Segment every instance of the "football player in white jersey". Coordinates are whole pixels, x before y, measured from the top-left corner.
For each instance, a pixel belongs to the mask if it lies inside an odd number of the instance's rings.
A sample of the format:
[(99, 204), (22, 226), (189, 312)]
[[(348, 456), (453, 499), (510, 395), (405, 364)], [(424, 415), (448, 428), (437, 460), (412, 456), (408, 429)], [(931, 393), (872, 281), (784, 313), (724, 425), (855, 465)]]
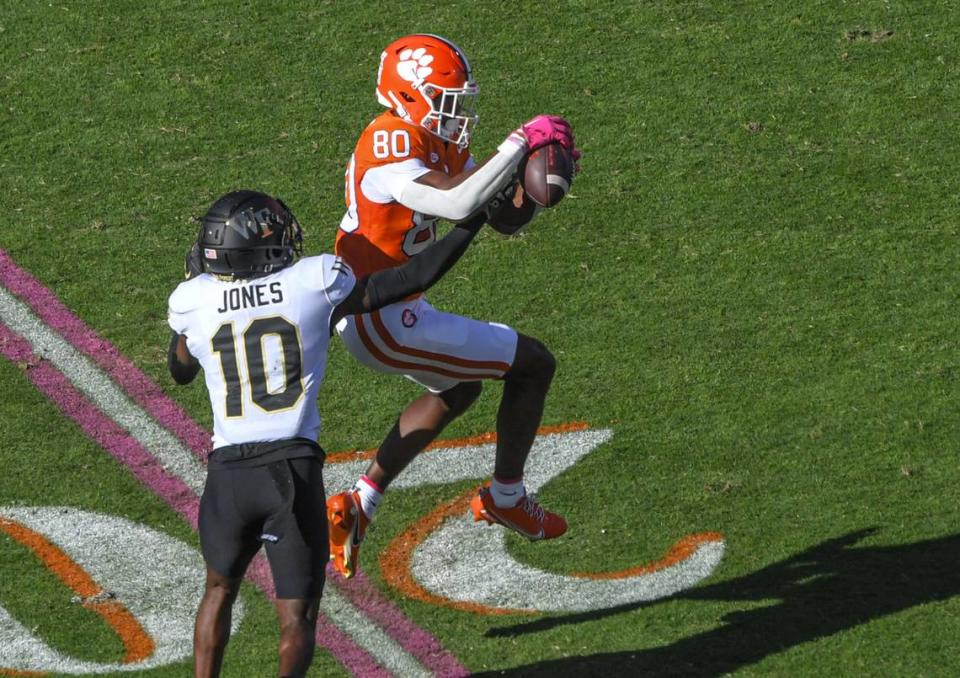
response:
[(199, 528), (202, 551), (207, 566), (205, 592), (198, 609), (194, 635), (194, 676), (218, 676), (230, 630), (231, 609), (247, 566), (262, 544), (265, 548), (275, 584), (280, 628), (279, 676), (304, 676), (313, 656), (317, 613), (329, 551), (322, 469), (324, 453), (316, 442), (321, 422), (316, 400), (323, 378), (331, 330), (344, 316), (371, 311), (429, 288), (461, 256), (483, 221), (461, 224), (419, 256), (359, 280), (340, 258), (329, 254), (298, 259), (303, 235), (297, 220), (280, 200), (259, 192), (243, 190), (224, 195), (207, 210), (188, 268), (189, 278), (170, 295), (168, 321), (173, 331), (167, 363), (176, 383), (190, 383), (202, 367), (214, 418), (213, 449), (200, 505)]

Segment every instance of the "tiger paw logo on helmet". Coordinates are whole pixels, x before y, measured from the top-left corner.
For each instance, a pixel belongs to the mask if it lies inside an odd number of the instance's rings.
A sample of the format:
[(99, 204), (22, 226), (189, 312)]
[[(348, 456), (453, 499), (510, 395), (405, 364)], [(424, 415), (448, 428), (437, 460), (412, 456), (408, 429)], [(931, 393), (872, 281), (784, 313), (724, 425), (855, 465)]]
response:
[(420, 47), (415, 50), (409, 49), (402, 51), (399, 55), (399, 60), (396, 67), (397, 72), (400, 77), (410, 82), (415, 82), (429, 76), (434, 70), (429, 66), (434, 60), (434, 56), (426, 53), (426, 48)]

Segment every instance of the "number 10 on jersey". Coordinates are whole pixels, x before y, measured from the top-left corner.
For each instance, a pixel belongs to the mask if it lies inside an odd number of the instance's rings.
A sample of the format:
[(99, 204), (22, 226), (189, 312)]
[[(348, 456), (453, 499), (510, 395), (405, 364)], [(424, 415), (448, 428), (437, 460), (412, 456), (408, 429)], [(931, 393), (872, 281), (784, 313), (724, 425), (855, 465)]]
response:
[[(250, 398), (255, 405), (268, 412), (273, 412), (287, 409), (295, 405), (303, 393), (302, 372), (302, 348), (296, 326), (284, 318), (276, 316), (254, 320), (243, 332), (238, 347), (232, 322), (225, 323), (219, 327), (212, 340), (213, 350), (219, 354), (222, 373), (226, 386), (225, 412), (227, 417), (243, 417), (243, 387), (248, 385)], [(245, 367), (247, 379), (241, 378), (239, 357)]]

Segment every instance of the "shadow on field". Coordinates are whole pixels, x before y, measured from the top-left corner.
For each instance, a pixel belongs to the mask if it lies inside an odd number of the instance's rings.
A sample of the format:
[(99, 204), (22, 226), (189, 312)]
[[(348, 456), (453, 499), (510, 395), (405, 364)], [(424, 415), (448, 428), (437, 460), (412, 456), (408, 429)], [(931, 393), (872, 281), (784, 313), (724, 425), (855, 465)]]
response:
[[(653, 675), (718, 676), (755, 663), (766, 657), (898, 611), (960, 594), (960, 570), (956, 562), (960, 547), (960, 534), (904, 545), (855, 548), (857, 543), (878, 530), (869, 528), (831, 540), (744, 577), (681, 593), (668, 600), (741, 601), (780, 601), (761, 608), (728, 613), (719, 627), (659, 647), (565, 658), (476, 675), (539, 676), (634, 676)], [(655, 602), (560, 617), (546, 618), (518, 625), (491, 629), (487, 636), (515, 636), (653, 606)]]

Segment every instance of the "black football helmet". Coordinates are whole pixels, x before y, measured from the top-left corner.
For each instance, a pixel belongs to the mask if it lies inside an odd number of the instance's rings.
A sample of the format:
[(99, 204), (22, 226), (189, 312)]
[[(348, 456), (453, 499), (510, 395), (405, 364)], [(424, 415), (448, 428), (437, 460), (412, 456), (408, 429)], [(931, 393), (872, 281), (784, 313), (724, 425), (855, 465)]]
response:
[(298, 221), (282, 201), (261, 192), (242, 189), (222, 196), (211, 206), (203, 218), (198, 241), (204, 272), (239, 278), (255, 277), (276, 271), (292, 263), (302, 250), (302, 232)]

